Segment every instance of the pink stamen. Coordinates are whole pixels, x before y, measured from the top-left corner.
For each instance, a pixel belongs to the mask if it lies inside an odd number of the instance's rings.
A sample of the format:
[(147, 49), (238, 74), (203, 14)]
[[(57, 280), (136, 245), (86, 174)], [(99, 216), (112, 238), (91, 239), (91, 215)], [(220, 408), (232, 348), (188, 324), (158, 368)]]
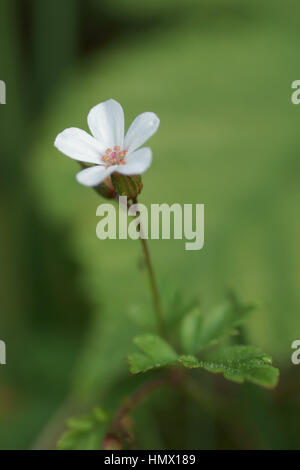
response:
[(127, 156), (128, 150), (121, 150), (120, 146), (115, 146), (113, 151), (112, 149), (108, 148), (105, 153), (106, 154), (102, 157), (102, 161), (106, 164), (106, 168), (108, 168), (112, 166), (113, 165), (125, 165), (126, 163), (125, 158), (126, 154)]

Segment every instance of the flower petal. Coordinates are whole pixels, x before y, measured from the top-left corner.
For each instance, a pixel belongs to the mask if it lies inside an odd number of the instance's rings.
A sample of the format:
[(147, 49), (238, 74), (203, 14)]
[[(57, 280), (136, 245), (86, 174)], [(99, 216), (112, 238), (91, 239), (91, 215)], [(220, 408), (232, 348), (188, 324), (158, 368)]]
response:
[(150, 148), (146, 147), (138, 150), (129, 155), (125, 165), (123, 166), (119, 165), (116, 171), (124, 175), (138, 175), (144, 173), (150, 166), (152, 162), (152, 152)]
[(79, 172), (76, 176), (77, 181), (82, 185), (91, 187), (92, 186), (97, 186), (115, 171), (116, 167), (117, 166), (112, 166), (108, 168), (106, 168), (103, 166), (98, 165), (83, 170)]
[(54, 144), (57, 149), (69, 157), (73, 159), (78, 160), (83, 162), (94, 163), (101, 163), (101, 155), (105, 154), (105, 149), (96, 139), (86, 132), (80, 129), (76, 128), (67, 128), (57, 136)]
[(146, 142), (157, 130), (159, 126), (160, 121), (157, 115), (151, 112), (145, 112), (137, 117), (133, 122), (130, 127), (125, 137), (124, 147), (130, 151), (134, 151)]
[(88, 116), (88, 125), (94, 137), (101, 142), (105, 143), (106, 148), (112, 148), (115, 146), (123, 147), (124, 137), (124, 114), (122, 106), (116, 101), (112, 99), (108, 100), (93, 107)]

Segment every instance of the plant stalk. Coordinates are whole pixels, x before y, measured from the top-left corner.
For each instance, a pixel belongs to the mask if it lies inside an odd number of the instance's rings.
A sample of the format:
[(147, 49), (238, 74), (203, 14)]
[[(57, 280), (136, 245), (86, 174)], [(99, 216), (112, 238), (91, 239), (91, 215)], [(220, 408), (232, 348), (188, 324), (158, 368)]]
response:
[[(163, 337), (166, 337), (166, 331), (161, 303), (160, 296), (155, 275), (154, 271), (148, 243), (146, 239), (143, 236), (142, 227), (140, 223), (140, 238), (142, 245), (143, 250), (147, 268), (148, 272), (153, 301), (154, 309), (156, 316), (157, 321), (158, 329), (160, 333)], [(138, 204), (137, 199), (135, 199), (133, 204)]]

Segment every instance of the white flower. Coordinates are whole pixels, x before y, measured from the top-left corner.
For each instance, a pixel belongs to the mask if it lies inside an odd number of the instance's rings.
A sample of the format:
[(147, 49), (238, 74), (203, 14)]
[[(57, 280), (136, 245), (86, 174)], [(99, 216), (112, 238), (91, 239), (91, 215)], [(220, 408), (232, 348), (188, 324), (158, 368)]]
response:
[(124, 138), (124, 114), (122, 106), (114, 100), (110, 99), (92, 108), (88, 116), (88, 123), (92, 136), (79, 128), (68, 128), (58, 135), (54, 144), (62, 153), (75, 160), (96, 165), (80, 171), (77, 175), (78, 182), (86, 186), (97, 186), (115, 171), (124, 175), (135, 175), (144, 173), (152, 163), (152, 150), (147, 147), (139, 148), (158, 130), (160, 120), (154, 113), (146, 112), (138, 116), (131, 125)]

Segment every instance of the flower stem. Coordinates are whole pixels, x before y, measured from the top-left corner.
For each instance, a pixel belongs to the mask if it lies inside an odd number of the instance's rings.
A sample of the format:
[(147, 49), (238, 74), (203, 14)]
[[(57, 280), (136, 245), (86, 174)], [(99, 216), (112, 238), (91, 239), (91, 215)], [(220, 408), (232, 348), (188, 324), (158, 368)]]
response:
[(153, 302), (157, 320), (159, 330), (161, 335), (165, 337), (166, 333), (165, 327), (162, 310), (161, 306), (160, 297), (157, 285), (153, 267), (151, 258), (148, 244), (146, 239), (141, 238), (141, 241), (145, 257), (147, 267), (149, 275), (150, 284), (152, 292), (153, 298)]
[[(166, 339), (166, 331), (161, 304), (159, 292), (154, 271), (150, 253), (149, 248), (147, 241), (143, 236), (143, 229), (140, 222), (139, 228), (140, 232), (140, 238), (142, 245), (149, 277), (151, 290), (153, 299), (154, 308), (156, 316), (159, 333)], [(138, 204), (137, 198), (133, 198), (132, 201), (133, 204)], [(127, 200), (127, 209), (130, 209), (131, 205)], [(120, 202), (119, 195), (114, 198)]]
[[(140, 238), (145, 258), (147, 268), (149, 276), (150, 285), (153, 299), (153, 303), (157, 321), (158, 328), (160, 333), (163, 337), (166, 337), (166, 332), (162, 309), (161, 304), (160, 296), (157, 284), (152, 262), (149, 247), (146, 239), (142, 235), (142, 228), (140, 225)], [(133, 204), (137, 204), (137, 199), (135, 199)]]

